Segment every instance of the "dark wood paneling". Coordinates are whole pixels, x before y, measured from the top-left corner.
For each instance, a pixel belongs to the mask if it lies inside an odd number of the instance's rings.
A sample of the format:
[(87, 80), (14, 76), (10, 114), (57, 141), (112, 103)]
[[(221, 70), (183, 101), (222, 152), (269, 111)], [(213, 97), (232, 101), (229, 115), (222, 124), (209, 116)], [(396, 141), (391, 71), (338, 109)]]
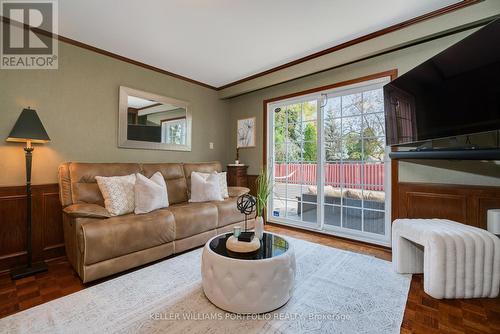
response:
[[(62, 228), (62, 211), (58, 193), (59, 189), (57, 184), (51, 184), (47, 185), (36, 185), (32, 187), (32, 206), (33, 214), (32, 223), (33, 259), (36, 261), (57, 257), (64, 255), (64, 240)], [(24, 186), (17, 187), (0, 187), (0, 272), (26, 263), (26, 195)]]
[(21, 223), (26, 221), (26, 196), (22, 195), (13, 195), (9, 196), (0, 196), (0, 246), (0, 259), (9, 258), (12, 254), (21, 253), (25, 248), (25, 244), (26, 225)]
[(500, 208), (500, 187), (475, 186), (465, 185), (452, 185), (420, 183), (406, 183), (402, 182), (398, 184), (398, 193), (396, 197), (393, 193), (393, 205), (398, 205), (397, 218), (438, 218), (449, 219), (470, 225), (486, 229), (487, 225), (486, 215), (488, 209), (496, 208)]
[(257, 192), (257, 185), (256, 180), (257, 182), (258, 175), (248, 175), (247, 178), (247, 185), (250, 190), (250, 194), (256, 196)]
[(244, 165), (238, 166), (232, 166), (228, 165), (227, 168), (227, 178), (228, 186), (233, 186), (246, 187), (248, 186), (247, 171), (247, 170), (249, 166)]
[[(396, 195), (399, 194), (399, 165), (398, 160), (393, 159), (391, 162), (391, 192), (392, 196), (391, 211), (391, 221), (392, 221), (399, 217), (399, 196)], [(397, 150), (397, 148), (393, 147), (390, 149), (393, 151)]]
[(464, 195), (438, 194), (430, 193), (412, 192), (408, 192), (405, 194), (406, 206), (405, 204), (407, 218), (445, 218), (464, 223), (467, 221), (466, 198)]

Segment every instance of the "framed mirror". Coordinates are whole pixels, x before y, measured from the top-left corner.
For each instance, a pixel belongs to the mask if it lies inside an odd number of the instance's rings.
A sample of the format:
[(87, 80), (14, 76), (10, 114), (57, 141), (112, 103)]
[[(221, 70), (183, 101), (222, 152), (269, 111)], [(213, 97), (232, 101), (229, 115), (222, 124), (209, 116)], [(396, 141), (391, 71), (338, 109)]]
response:
[(192, 120), (188, 102), (154, 94), (122, 86), (120, 86), (119, 117), (118, 146), (124, 148), (147, 149), (185, 151), (191, 151), (191, 126)]

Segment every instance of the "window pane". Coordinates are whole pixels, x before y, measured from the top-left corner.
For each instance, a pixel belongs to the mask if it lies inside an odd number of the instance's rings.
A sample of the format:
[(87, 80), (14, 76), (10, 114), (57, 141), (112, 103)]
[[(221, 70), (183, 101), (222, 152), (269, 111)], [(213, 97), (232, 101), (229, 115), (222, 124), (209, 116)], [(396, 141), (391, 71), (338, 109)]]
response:
[(301, 220), (301, 210), (299, 207), (301, 203), (297, 201), (293, 201), (287, 200), (286, 203), (286, 207), (285, 209), (287, 218), (295, 220)]
[(315, 203), (311, 203), (303, 202), (302, 205), (302, 220), (305, 222), (316, 223), (317, 221), (317, 204)]
[(292, 124), (296, 123), (301, 122), (302, 118), (301, 120), (302, 107), (301, 103), (296, 103), (285, 107), (286, 115), (288, 124)]
[(366, 113), (383, 113), (384, 111), (383, 89), (377, 89), (375, 90), (367, 91), (363, 92), (363, 112)]
[(345, 155), (344, 159), (353, 160), (362, 160), (362, 148), (361, 125), (361, 117), (348, 117), (342, 119), (342, 140), (343, 152)]
[(287, 141), (286, 144), (286, 161), (289, 162), (301, 162), (302, 160), (302, 152), (301, 143), (291, 141)]
[(364, 210), (363, 215), (364, 213), (364, 231), (366, 232), (377, 233), (375, 234), (385, 235), (385, 216), (384, 212), (367, 210)]
[(339, 163), (325, 163), (324, 166), (324, 175), (325, 183), (328, 184), (341, 184), (342, 180), (341, 175), (341, 171), (342, 165)]
[(301, 132), (302, 136), (301, 140), (306, 141), (317, 141), (317, 126), (316, 121), (306, 121), (301, 123)]
[(361, 182), (365, 185), (365, 189), (372, 190), (383, 190), (385, 173), (385, 163), (366, 163), (363, 168), (363, 182)]
[(345, 136), (350, 134), (361, 135), (362, 131), (362, 120), (361, 116), (356, 116), (352, 117), (346, 117), (342, 118), (342, 135)]
[(317, 201), (317, 186), (314, 184), (310, 184), (312, 185), (303, 185), (302, 188), (302, 200), (303, 202), (316, 203)]
[(342, 97), (342, 115), (343, 117), (362, 114), (361, 113), (363, 109), (363, 102), (362, 95), (363, 94), (359, 93), (357, 94), (347, 95)]
[(342, 114), (341, 113), (341, 97), (336, 97), (334, 98), (328, 98), (324, 107), (325, 112), (324, 113), (325, 117), (324, 115), (325, 120), (331, 119), (334, 118), (340, 118)]
[(286, 201), (282, 200), (278, 198), (274, 197), (272, 203), (272, 216), (275, 217), (283, 218), (285, 217)]
[(385, 154), (385, 138), (379, 138), (371, 138), (363, 140), (363, 159), (368, 162), (383, 162)]
[(341, 226), (341, 210), (340, 206), (324, 205), (324, 216), (325, 224), (330, 225), (337, 226)]
[(324, 131), (325, 153), (325, 161), (336, 161), (342, 159), (346, 159), (347, 155), (342, 145), (341, 126), (341, 119), (327, 118), (324, 123)]
[(276, 187), (275, 192), (280, 198), (288, 200), (292, 200), (295, 201), (300, 200), (302, 191), (301, 190), (301, 185), (299, 184), (281, 183), (276, 183)]
[(373, 114), (369, 114), (363, 115), (363, 133), (362, 131), (364, 137), (381, 137), (385, 136), (385, 117), (383, 113), (377, 113)]
[(362, 229), (362, 210), (360, 209), (351, 208), (343, 207), (342, 214), (343, 215), (342, 220), (343, 220), (342, 225), (345, 228), (361, 231)]
[(345, 162), (341, 167), (341, 182), (348, 187), (354, 185), (360, 185), (363, 183), (361, 171), (362, 171), (362, 164), (357, 162)]
[(274, 166), (274, 178), (275, 182), (284, 182), (286, 181), (287, 171), (287, 164), (285, 163), (275, 163)]
[(305, 162), (312, 163), (312, 162), (316, 163), (317, 159), (317, 142), (315, 141), (306, 141), (302, 143), (302, 154), (303, 152), (302, 158), (303, 162)]
[(303, 106), (303, 120), (305, 121), (312, 120), (316, 120), (317, 118), (317, 109), (316, 104), (317, 104), (316, 100), (312, 101), (309, 101), (304, 103)]
[(336, 185), (326, 185), (324, 188), (324, 202), (325, 204), (334, 205), (341, 205), (342, 203), (342, 195), (345, 190), (343, 187)]
[(286, 161), (285, 145), (284, 142), (280, 142), (282, 143), (275, 143), (274, 151), (275, 159), (276, 162), (279, 163)]
[(373, 190), (363, 190), (364, 198), (363, 205), (365, 209), (384, 210), (385, 210), (385, 194), (383, 191)]
[(317, 181), (317, 170), (316, 163), (309, 164), (307, 163), (302, 165), (302, 175), (303, 177), (302, 181), (304, 184), (311, 185), (316, 185)]
[(286, 132), (287, 140), (298, 142), (302, 141), (303, 134), (302, 123), (300, 122), (298, 123), (289, 124), (288, 123)]

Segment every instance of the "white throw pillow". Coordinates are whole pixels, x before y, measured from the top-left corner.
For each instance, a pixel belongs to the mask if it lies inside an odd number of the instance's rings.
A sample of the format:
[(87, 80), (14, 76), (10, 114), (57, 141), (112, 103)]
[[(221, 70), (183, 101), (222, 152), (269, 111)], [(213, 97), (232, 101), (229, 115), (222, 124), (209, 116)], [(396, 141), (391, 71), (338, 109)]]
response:
[(160, 172), (156, 172), (149, 179), (143, 175), (138, 173), (136, 174), (135, 193), (135, 214), (142, 214), (151, 212), (151, 211), (169, 206), (167, 188), (164, 178)]
[(108, 177), (96, 176), (95, 178), (102, 194), (103, 195), (105, 207), (111, 216), (117, 216), (133, 212), (135, 208), (135, 198), (134, 187), (136, 179), (135, 174), (124, 176), (118, 176)]
[[(221, 192), (221, 196), (224, 198), (228, 198), (229, 196), (228, 192), (227, 179), (227, 173), (225, 172), (221, 172), (219, 173), (215, 173), (219, 178), (219, 184)], [(198, 173), (201, 175), (206, 179), (207, 178), (212, 174), (208, 173)]]
[(198, 172), (192, 172), (191, 177), (191, 198), (188, 202), (196, 202), (219, 201), (223, 200), (220, 189), (219, 178), (216, 173), (210, 175), (206, 178)]

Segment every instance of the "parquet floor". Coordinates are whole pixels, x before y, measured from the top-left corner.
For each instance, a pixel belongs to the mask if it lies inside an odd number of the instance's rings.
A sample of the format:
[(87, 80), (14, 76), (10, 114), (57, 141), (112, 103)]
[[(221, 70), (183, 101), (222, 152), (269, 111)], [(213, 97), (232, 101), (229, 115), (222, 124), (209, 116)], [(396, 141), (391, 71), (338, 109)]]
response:
[[(425, 294), (423, 290), (423, 275), (414, 275), (406, 307), (401, 333), (423, 333), (427, 334), (438, 333), (500, 333), (500, 298), (490, 299), (450, 300), (436, 300)], [(15, 281), (11, 280), (8, 274), (0, 274), (0, 318), (83, 289), (99, 282), (83, 285), (65, 258), (48, 261), (49, 272)], [(270, 231), (346, 250), (374, 256), (390, 261), (391, 255), (390, 250), (382, 247), (372, 246), (356, 242), (310, 232), (267, 224), (266, 229)]]

